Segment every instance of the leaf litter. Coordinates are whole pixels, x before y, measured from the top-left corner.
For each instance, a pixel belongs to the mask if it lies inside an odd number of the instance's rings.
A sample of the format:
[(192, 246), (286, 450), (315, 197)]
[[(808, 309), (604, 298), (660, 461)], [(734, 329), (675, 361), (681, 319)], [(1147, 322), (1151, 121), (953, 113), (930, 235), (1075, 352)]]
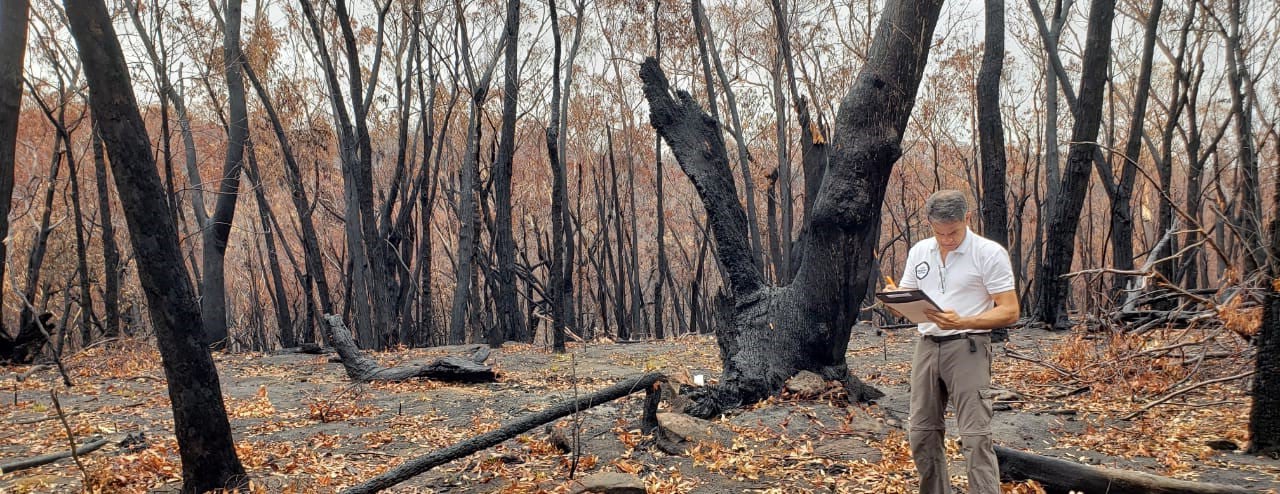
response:
[[(354, 384), (329, 357), (294, 354), (214, 354), (239, 454), (257, 493), (333, 492), (384, 472), (407, 460), (501, 426), (512, 419), (649, 369), (664, 372), (676, 381), (691, 381), (694, 374), (719, 375), (718, 352), (713, 338), (694, 335), (671, 341), (633, 344), (570, 344), (571, 355), (556, 355), (539, 346), (514, 343), (494, 353), (500, 381), (487, 384), (456, 384), (419, 380), (394, 383)], [(580, 413), (578, 429), (582, 452), (577, 458), (553, 445), (542, 427), (472, 456), (437, 468), (395, 488), (391, 492), (568, 493), (571, 468), (577, 477), (603, 471), (627, 472), (643, 480), (650, 493), (715, 492), (806, 492), (909, 493), (918, 489), (904, 431), (911, 334), (904, 332), (854, 334), (848, 354), (851, 370), (889, 394), (879, 405), (847, 405), (838, 386), (812, 400), (784, 394), (714, 421), (733, 433), (731, 442), (694, 444), (685, 457), (666, 455), (639, 428), (642, 398), (633, 395)], [(1124, 333), (1057, 335), (1029, 331), (1007, 343), (1007, 355), (995, 359), (996, 384), (1014, 395), (996, 416), (996, 443), (1079, 461), (1188, 479), (1253, 485), (1274, 491), (1280, 484), (1280, 466), (1273, 461), (1208, 447), (1213, 440), (1247, 446), (1248, 379), (1205, 385), (1143, 410), (1151, 400), (1196, 383), (1237, 373), (1252, 363), (1252, 349), (1238, 332), (1190, 329)], [(154, 344), (131, 341), (88, 349), (67, 359), (76, 387), (58, 389), (78, 443), (95, 436), (136, 439), (127, 449), (113, 444), (84, 457), (88, 482), (66, 461), (0, 476), (0, 491), (140, 493), (177, 488), (181, 474), (168, 397)], [(7, 461), (66, 449), (66, 437), (48, 402), (48, 389), (60, 386), (56, 371), (40, 370), (24, 381), (8, 378), (7, 405), (0, 413), (0, 457)], [(402, 349), (373, 355), (385, 365), (441, 356), (450, 349)], [(953, 485), (966, 485), (957, 441), (948, 439)], [(1005, 493), (1038, 493), (1044, 490), (1033, 482), (1003, 484)], [(1198, 344), (1160, 350), (1189, 340)], [(1140, 410), (1130, 421), (1119, 418)]]

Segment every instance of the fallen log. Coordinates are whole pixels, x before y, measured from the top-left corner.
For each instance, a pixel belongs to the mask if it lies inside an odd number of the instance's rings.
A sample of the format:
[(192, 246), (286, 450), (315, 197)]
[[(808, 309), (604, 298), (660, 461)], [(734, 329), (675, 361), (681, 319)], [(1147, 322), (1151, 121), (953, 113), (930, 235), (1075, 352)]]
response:
[[(21, 470), (40, 466), (73, 456), (72, 451), (69, 450), (61, 452), (48, 454), (15, 461), (0, 465), (0, 474), (5, 474)], [(109, 442), (106, 438), (100, 438), (93, 441), (83, 444), (75, 449), (74, 454), (77, 456), (88, 454), (101, 448)]]
[(362, 382), (379, 381), (401, 381), (421, 377), (441, 381), (464, 382), (491, 382), (496, 380), (496, 375), (492, 368), (482, 363), (489, 354), (488, 349), (483, 347), (471, 357), (445, 356), (427, 365), (412, 365), (389, 367), (382, 366), (359, 350), (351, 336), (350, 332), (339, 316), (326, 314), (324, 318), (328, 326), (331, 340), (349, 377), (353, 380)]
[(283, 348), (279, 350), (279, 353), (309, 354), (316, 355), (320, 355), (333, 352), (333, 348), (325, 347), (316, 343), (303, 343), (296, 347)]
[(1085, 465), (1070, 461), (1030, 453), (995, 445), (995, 450), (1002, 479), (1017, 481), (1034, 480), (1041, 484), (1049, 494), (1065, 494), (1070, 492), (1099, 493), (1154, 494), (1242, 494), (1260, 492), (1239, 487), (1172, 479), (1151, 474)]
[[(643, 390), (650, 394), (649, 401), (659, 392), (655, 385), (666, 377), (659, 373), (648, 373), (630, 378), (594, 393), (571, 400), (564, 401), (538, 412), (521, 417), (494, 430), (471, 438), (442, 449), (409, 460), (397, 467), (361, 483), (343, 490), (342, 494), (361, 494), (379, 492), (423, 473), (435, 467), (489, 448), (549, 422)], [(644, 417), (643, 424), (656, 423), (656, 418)], [(650, 411), (650, 406), (646, 405), (646, 416)]]

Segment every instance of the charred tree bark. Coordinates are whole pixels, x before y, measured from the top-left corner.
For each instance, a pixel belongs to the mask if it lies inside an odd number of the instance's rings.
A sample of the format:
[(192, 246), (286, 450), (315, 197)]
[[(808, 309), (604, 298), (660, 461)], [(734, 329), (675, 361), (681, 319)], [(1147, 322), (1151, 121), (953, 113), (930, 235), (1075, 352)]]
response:
[[(1160, 156), (1156, 163), (1162, 190), (1172, 190), (1173, 142), (1175, 131), (1179, 130), (1181, 116), (1188, 107), (1190, 91), (1188, 87), (1189, 79), (1185, 63), (1191, 23), (1195, 20), (1195, 3), (1192, 3), (1179, 30), (1178, 51), (1171, 59), (1174, 78), (1171, 94), (1173, 99), (1161, 136)], [(1197, 288), (1197, 271), (1201, 259), (1200, 250), (1194, 247), (1190, 247), (1179, 260), (1157, 263), (1156, 270), (1167, 279), (1188, 289)], [(1184, 245), (1190, 245), (1200, 223), (1198, 203), (1201, 189), (1197, 167), (1199, 150), (1186, 146), (1186, 153), (1189, 157), (1185, 194), (1189, 205), (1195, 204), (1195, 208), (1186, 209), (1187, 214), (1191, 215), (1190, 222), (1193, 226), (1183, 238)], [(1160, 202), (1158, 231), (1168, 231), (1172, 224), (1173, 214), (1172, 197)], [(1176, 237), (1151, 254), (1158, 259), (1168, 258), (1175, 250), (1174, 246), (1178, 243)], [(1193, 120), (1186, 125), (1194, 129), (1198, 126)]]
[[(87, 255), (88, 248), (86, 238), (86, 228), (82, 210), (83, 206), (81, 199), (79, 170), (72, 154), (68, 152), (68, 174), (71, 196), (73, 217), (75, 225), (76, 251), (78, 277), (80, 314), (77, 323), (81, 338), (80, 344), (82, 348), (87, 347), (92, 340), (91, 319), (96, 320), (90, 286), (90, 279)], [(64, 326), (64, 337), (67, 330)]]
[[(1062, 32), (1075, 0), (1054, 0), (1053, 20), (1046, 22), (1038, 0), (1027, 1), (1036, 20), (1046, 55), (1044, 70), (1045, 122), (1052, 123), (1058, 122), (1060, 111), (1059, 95), (1061, 87), (1052, 62), (1055, 58), (1058, 50)], [(1051, 198), (1057, 197), (1061, 179), (1058, 127), (1056, 124), (1045, 124), (1044, 131), (1043, 167), (1045, 174), (1045, 196)], [(1031, 258), (1037, 260), (1043, 259), (1043, 240), (1046, 233), (1046, 226), (1049, 209), (1049, 201), (1041, 201), (1037, 198), (1037, 205), (1040, 221), (1036, 222), (1035, 240), (1033, 244), (1036, 251)], [(1030, 277), (1025, 294), (1033, 295), (1038, 292), (1040, 281)]]
[[(1249, 418), (1250, 452), (1274, 455), (1280, 452), (1280, 290), (1273, 286), (1265, 292), (1262, 323), (1258, 335), (1258, 348), (1256, 358), (1256, 372), (1252, 392), (1253, 401)], [(1280, 214), (1270, 221), (1269, 262), (1270, 280), (1280, 279)], [(1273, 192), (1273, 200), (1280, 201), (1280, 187)], [(1280, 179), (1280, 168), (1275, 168), (1274, 178)]]
[[(807, 242), (803, 239), (808, 233), (813, 208), (826, 170), (829, 153), (826, 137), (826, 129), (812, 121), (806, 98), (800, 95), (797, 87), (787, 18), (789, 14), (788, 6), (782, 0), (771, 0), (771, 7), (775, 23), (775, 32), (778, 42), (778, 46), (783, 62), (789, 90), (797, 116), (797, 122), (800, 132), (801, 163), (804, 176), (804, 206), (801, 219), (801, 230), (785, 260), (788, 272), (793, 273), (798, 270), (804, 255), (802, 248)], [(788, 237), (783, 237), (783, 251), (790, 241)], [(793, 208), (783, 209), (784, 218)]]
[(570, 273), (566, 273), (565, 245), (574, 241), (565, 229), (565, 209), (567, 205), (567, 186), (565, 166), (561, 159), (559, 146), (561, 90), (560, 72), (561, 56), (561, 39), (559, 29), (559, 18), (555, 0), (549, 0), (549, 11), (552, 25), (553, 47), (551, 117), (545, 136), (552, 175), (551, 225), (551, 236), (552, 242), (548, 288), (548, 298), (551, 314), (551, 328), (554, 351), (562, 354), (565, 350), (566, 313), (568, 309), (564, 303), (568, 295), (563, 288)]
[(772, 72), (772, 90), (775, 115), (777, 175), (776, 201), (778, 210), (778, 227), (779, 257), (774, 263), (778, 268), (776, 275), (776, 282), (781, 285), (790, 283), (794, 274), (791, 263), (794, 233), (794, 208), (792, 186), (792, 171), (789, 145), (786, 98), (781, 85), (784, 55), (780, 51), (775, 54)]
[(282, 270), (276, 245), (273, 224), (273, 212), (266, 198), (257, 163), (256, 153), (252, 141), (246, 147), (247, 159), (245, 171), (256, 200), (261, 228), (271, 275), (273, 301), (280, 345), (284, 348), (291, 348), (297, 346), (297, 337), (294, 330), (287, 297), (284, 286)]
[[(328, 280), (313, 219), (313, 206), (309, 200), (302, 180), (301, 171), (281, 120), (276, 110), (272, 99), (250, 64), (246, 60), (243, 66), (245, 74), (253, 86), (261, 104), (266, 112), (276, 137), (285, 166), (285, 176), (290, 192), (290, 198), (298, 215), (302, 240), (303, 260), (306, 269), (307, 283), (314, 286), (322, 313), (332, 313), (333, 309)], [(308, 319), (313, 321), (308, 330), (315, 332), (313, 315), (308, 311)]]
[[(47, 337), (52, 335), (51, 329), (46, 333), (41, 327), (51, 327), (43, 321), (36, 323), (35, 314), (44, 312), (44, 301), (35, 299), (40, 287), (39, 281), (48, 245), (49, 235), (53, 229), (50, 225), (52, 209), (61, 161), (65, 157), (68, 170), (77, 249), (77, 267), (82, 311), (78, 322), (82, 335), (82, 345), (87, 345), (91, 337), (89, 322), (93, 309), (89, 288), (84, 224), (79, 196), (79, 180), (74, 151), (71, 147), (72, 138), (65, 115), (67, 94), (64, 80), (59, 74), (59, 100), (54, 107), (43, 100), (29, 80), (27, 85), (32, 91), (32, 98), (55, 131), (54, 161), (46, 191), (44, 209), (28, 261), (27, 277), (28, 285), (22, 294), (25, 299), (20, 314), (20, 328), (13, 357), (16, 362), (30, 362), (39, 356)], [(63, 331), (58, 338), (54, 356), (59, 359), (67, 333), (66, 317), (70, 314), (64, 314), (62, 325)]]
[(814, 204), (812, 235), (805, 237), (805, 257), (792, 283), (784, 287), (768, 286), (750, 255), (746, 217), (738, 200), (718, 123), (705, 114), (686, 91), (673, 96), (665, 75), (651, 58), (640, 67), (653, 125), (665, 139), (702, 198), (717, 245), (717, 254), (725, 268), (733, 306), (731, 321), (716, 329), (724, 370), (721, 385), (698, 393), (686, 412), (701, 417), (713, 416), (726, 409), (758, 401), (777, 392), (787, 378), (802, 369), (844, 382), (851, 400), (866, 401), (883, 395), (850, 373), (845, 358), (850, 332), (868, 283), (879, 230), (881, 205), (892, 167), (901, 153), (901, 140), (925, 66), (934, 28), (943, 2), (937, 0), (924, 2), (890, 1), (885, 7), (867, 63), (840, 104), (831, 164)]
[(1242, 6), (1242, 0), (1230, 0), (1227, 39), (1227, 65), (1232, 107), (1238, 144), (1237, 155), (1241, 177), (1239, 187), (1242, 201), (1237, 217), (1232, 219), (1243, 235), (1243, 271), (1246, 275), (1268, 265), (1262, 238), (1262, 209), (1260, 199), (1258, 152), (1253, 129), (1252, 114), (1256, 102), (1249, 87), (1253, 84), (1242, 39), (1247, 22), (1247, 7)]
[(358, 349), (349, 330), (337, 315), (325, 314), (326, 329), (348, 375), (353, 380), (362, 382), (379, 381), (401, 381), (421, 377), (443, 381), (466, 382), (493, 382), (497, 377), (492, 368), (483, 364), (490, 352), (482, 346), (469, 358), (450, 356), (441, 358), (427, 365), (407, 365), (388, 368), (381, 365)]
[[(701, 0), (692, 0), (692, 7), (696, 32), (701, 34), (705, 30), (705, 39), (699, 34), (699, 44), (704, 60), (709, 55), (715, 66), (717, 76), (724, 91), (730, 115), (731, 128), (736, 144), (739, 170), (743, 183), (749, 234), (753, 261), (763, 269), (765, 264), (763, 260), (764, 250), (758, 220), (758, 210), (756, 204), (756, 188), (754, 178), (751, 172), (751, 159), (745, 139), (735, 93), (729, 83), (728, 76), (722, 65), (714, 34), (710, 29)], [(708, 89), (708, 101), (713, 117), (719, 120), (711, 77), (704, 63), (705, 78)]]
[(384, 22), (391, 3), (377, 5), (377, 43), (370, 81), (363, 81), (356, 38), (345, 0), (337, 0), (334, 12), (341, 31), (347, 69), (347, 95), (352, 111), (348, 112), (335, 65), (326, 48), (327, 43), (311, 0), (302, 0), (300, 4), (314, 38), (329, 92), (329, 102), (334, 114), (343, 172), (346, 207), (344, 214), (347, 247), (351, 262), (352, 297), (347, 300), (356, 313), (356, 328), (361, 345), (373, 347), (384, 341), (375, 334), (375, 328), (394, 328), (393, 305), (382, 301), (393, 300), (388, 283), (390, 276), (386, 268), (386, 245), (379, 231), (374, 214), (372, 175), (372, 147), (367, 124), (367, 117), (381, 60)]
[(1039, 290), (1034, 315), (1038, 320), (1059, 329), (1066, 329), (1068, 325), (1065, 309), (1066, 300), (1069, 296), (1069, 281), (1061, 277), (1070, 271), (1074, 255), (1075, 239), (1085, 195), (1090, 177), (1090, 168), (1093, 163), (1100, 123), (1107, 68), (1110, 56), (1111, 27), (1114, 16), (1115, 0), (1092, 0), (1091, 4), (1081, 80), (1079, 106), (1072, 134), (1072, 142), (1058, 195), (1050, 199), (1045, 254), (1038, 270)]
[(64, 154), (69, 157), (72, 152), (64, 134), (58, 133), (55, 139), (49, 176), (46, 186), (43, 209), (26, 267), (26, 285), (20, 294), (23, 299), (19, 320), (20, 328), (14, 344), (13, 361), (21, 363), (31, 363), (38, 357), (49, 336), (40, 329), (44, 322), (36, 323), (37, 314), (44, 312), (44, 302), (37, 299), (37, 294), (40, 290), (40, 278), (47, 250), (49, 235), (52, 231), (51, 216), (55, 190)]
[(609, 197), (612, 207), (610, 219), (614, 227), (614, 245), (606, 245), (606, 249), (616, 249), (614, 254), (610, 257), (612, 268), (614, 291), (614, 310), (617, 327), (616, 337), (620, 340), (631, 340), (636, 330), (632, 320), (628, 318), (626, 288), (629, 284), (627, 280), (628, 271), (625, 263), (626, 244), (622, 226), (623, 218), (620, 202), (617, 171), (617, 166), (611, 129), (606, 128), (606, 137), (609, 153), (608, 160), (611, 185)]
[[(1127, 271), (1134, 269), (1133, 237), (1134, 225), (1131, 202), (1136, 179), (1144, 129), (1146, 110), (1150, 92), (1153, 55), (1159, 21), (1164, 0), (1153, 0), (1144, 29), (1144, 39), (1134, 104), (1124, 150), (1121, 177), (1111, 198), (1110, 239), (1113, 249), (1113, 264), (1117, 270)], [(1113, 287), (1113, 294), (1125, 285), (1118, 282)], [(1162, 185), (1167, 187), (1168, 181), (1162, 175)], [(1151, 254), (1158, 255), (1158, 251)]]
[[(463, 9), (459, 0), (454, 0), (455, 17), (461, 33), (462, 57), (468, 82), (471, 88), (470, 105), (465, 154), (461, 166), (458, 190), (458, 218), (461, 225), (458, 237), (458, 247), (456, 251), (455, 287), (451, 305), (448, 337), (451, 344), (460, 344), (466, 340), (467, 309), (471, 298), (472, 285), (475, 277), (475, 252), (478, 241), (479, 213), (475, 196), (477, 186), (481, 120), (481, 108), (487, 95), (492, 76), (498, 57), (496, 52), (482, 74), (477, 75), (473, 65)], [(499, 53), (505, 46), (505, 36), (498, 47)]]
[(92, 143), (98, 200), (98, 215), (102, 228), (101, 236), (103, 256), (104, 284), (103, 300), (105, 326), (103, 330), (103, 338), (115, 338), (121, 335), (119, 306), (120, 290), (120, 256), (115, 237), (115, 230), (110, 203), (108, 179), (103, 146), (96, 124), (92, 128)]
[(518, 77), (518, 43), (520, 0), (508, 0), (505, 31), (506, 38), (502, 119), (497, 157), (493, 166), (496, 223), (494, 243), (497, 259), (496, 273), (498, 298), (496, 302), (498, 314), (498, 323), (488, 336), (488, 342), (491, 347), (500, 347), (505, 340), (524, 340), (525, 326), (518, 306), (514, 271), (515, 267), (514, 242), (511, 223), (512, 219), (512, 167), (515, 144), (515, 121), (517, 117)]
[[(29, 15), (29, 0), (9, 0), (0, 5), (0, 238), (9, 238), (9, 215), (14, 184), (14, 171), (16, 156), (16, 144), (18, 124), (21, 113), (22, 85)], [(0, 280), (5, 280), (8, 242), (0, 242)], [(3, 313), (0, 309), (0, 338), (4, 340), (4, 346), (8, 346), (10, 337), (3, 327)], [(0, 308), (3, 304), (4, 290), (0, 288)]]
[(1008, 247), (1008, 228), (1006, 194), (1007, 187), (1005, 141), (1000, 105), (1000, 85), (1005, 54), (1004, 42), (1005, 32), (1005, 0), (985, 0), (985, 44), (977, 81), (977, 101), (979, 142), (981, 159), (981, 187), (980, 208), (982, 216), (983, 236)]
[(130, 236), (138, 261), (139, 275), (158, 343), (172, 407), (182, 469), (183, 492), (201, 492), (222, 488), (242, 488), (247, 480), (235, 450), (214, 363), (204, 342), (201, 318), (179, 251), (177, 231), (166, 207), (165, 192), (157, 174), (145, 125), (136, 105), (125, 60), (104, 3), (99, 0), (65, 0), (71, 32), (77, 44), (89, 87), (91, 111), (110, 155), (118, 191), (130, 229)]
[[(206, 334), (206, 343), (216, 348), (226, 348), (229, 337), (227, 315), (225, 271), (225, 254), (238, 198), (239, 178), (242, 170), (245, 144), (248, 138), (247, 110), (241, 63), (243, 56), (240, 46), (241, 0), (230, 0), (227, 4), (223, 29), (223, 57), (229, 109), (228, 138), (223, 170), (213, 214), (202, 228), (202, 263), (204, 274), (201, 296), (202, 326)], [(205, 204), (196, 204), (202, 211)]]
[[(629, 252), (628, 277), (631, 297), (630, 308), (631, 326), (633, 330), (633, 338), (639, 332), (646, 338), (653, 337), (647, 326), (648, 320), (644, 314), (645, 301), (640, 279), (638, 216), (635, 181), (636, 170), (634, 153), (630, 152), (631, 144), (629, 135), (627, 141), (627, 184), (629, 204), (629, 214), (624, 216), (631, 218), (627, 245)], [(623, 216), (619, 216), (620, 222)]]
[[(660, 340), (665, 338), (664, 323), (664, 311), (663, 288), (667, 278), (669, 268), (666, 254), (665, 239), (664, 169), (661, 140), (660, 136), (655, 135), (654, 139), (655, 165), (656, 208), (657, 212), (656, 216), (657, 276), (653, 291), (654, 308), (653, 317), (654, 322), (653, 337)], [(655, 39), (655, 58), (661, 61), (662, 53), (661, 32), (659, 25), (660, 0), (654, 0), (653, 21), (653, 27)]]

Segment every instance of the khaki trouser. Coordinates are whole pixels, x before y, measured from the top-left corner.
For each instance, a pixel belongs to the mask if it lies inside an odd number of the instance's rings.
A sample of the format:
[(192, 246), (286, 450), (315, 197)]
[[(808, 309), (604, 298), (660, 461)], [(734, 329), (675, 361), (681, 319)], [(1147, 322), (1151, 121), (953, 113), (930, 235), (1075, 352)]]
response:
[(910, 385), (909, 445), (921, 480), (920, 494), (951, 494), (944, 443), (944, 414), (949, 398), (954, 405), (971, 494), (996, 494), (1000, 492), (998, 467), (991, 440), (990, 424), (993, 413), (988, 391), (990, 386), (992, 349), (989, 334), (982, 333), (963, 338), (939, 342), (923, 336), (918, 340), (912, 363)]

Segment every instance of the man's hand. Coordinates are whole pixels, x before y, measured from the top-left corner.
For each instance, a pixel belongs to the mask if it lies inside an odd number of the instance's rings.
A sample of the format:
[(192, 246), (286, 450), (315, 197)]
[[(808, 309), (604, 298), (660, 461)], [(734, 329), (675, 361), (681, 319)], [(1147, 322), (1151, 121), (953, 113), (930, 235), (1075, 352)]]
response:
[(940, 311), (930, 310), (925, 310), (925, 313), (929, 320), (937, 325), (940, 329), (949, 330), (970, 329), (964, 322), (965, 318), (959, 315), (953, 310)]
[[(885, 286), (885, 291), (897, 291), (902, 290), (893, 282), (892, 278), (887, 275), (884, 276)], [(904, 318), (904, 316), (899, 312), (886, 304), (885, 308), (889, 310), (893, 315), (899, 318)]]

